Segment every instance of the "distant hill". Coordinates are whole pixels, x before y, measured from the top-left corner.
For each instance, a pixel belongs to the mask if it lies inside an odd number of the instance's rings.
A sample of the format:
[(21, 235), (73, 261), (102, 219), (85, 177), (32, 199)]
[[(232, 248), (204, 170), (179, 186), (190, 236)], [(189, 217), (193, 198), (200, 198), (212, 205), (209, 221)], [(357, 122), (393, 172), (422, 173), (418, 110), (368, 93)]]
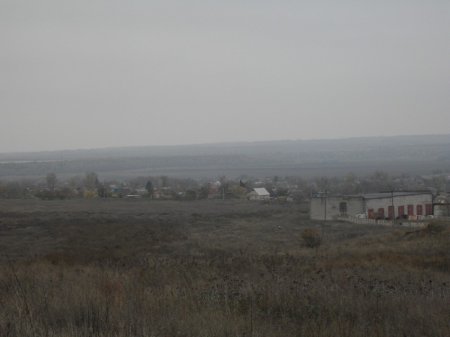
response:
[(94, 171), (104, 178), (123, 178), (144, 175), (162, 175), (199, 178), (212, 178), (223, 174), (230, 177), (249, 176), (261, 177), (274, 175), (285, 176), (336, 176), (353, 172), (357, 174), (367, 174), (379, 169), (392, 173), (409, 173), (426, 174), (436, 170), (450, 171), (450, 135), (433, 135), (431, 136), (411, 136), (377, 137), (319, 140), (292, 140), (257, 142), (247, 142), (168, 146), (149, 146), (22, 153), (8, 153), (0, 154), (0, 179), (33, 178), (45, 176), (48, 172), (54, 172), (62, 177), (80, 174), (89, 171)]

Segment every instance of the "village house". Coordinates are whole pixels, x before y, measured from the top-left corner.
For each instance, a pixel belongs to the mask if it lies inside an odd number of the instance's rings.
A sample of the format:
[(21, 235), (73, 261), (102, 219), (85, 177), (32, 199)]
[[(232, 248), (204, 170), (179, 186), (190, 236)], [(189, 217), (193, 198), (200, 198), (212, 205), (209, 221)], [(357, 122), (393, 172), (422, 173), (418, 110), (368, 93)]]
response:
[(270, 198), (270, 193), (265, 189), (267, 188), (254, 188), (251, 192), (247, 194), (247, 198), (250, 200), (269, 200)]
[(408, 218), (413, 220), (433, 214), (433, 197), (431, 193), (427, 191), (417, 191), (413, 192), (386, 192), (357, 195), (346, 195), (330, 196), (325, 193), (319, 193), (311, 198), (310, 213), (311, 219), (318, 220), (331, 220), (344, 217), (363, 217), (371, 219), (399, 219)]

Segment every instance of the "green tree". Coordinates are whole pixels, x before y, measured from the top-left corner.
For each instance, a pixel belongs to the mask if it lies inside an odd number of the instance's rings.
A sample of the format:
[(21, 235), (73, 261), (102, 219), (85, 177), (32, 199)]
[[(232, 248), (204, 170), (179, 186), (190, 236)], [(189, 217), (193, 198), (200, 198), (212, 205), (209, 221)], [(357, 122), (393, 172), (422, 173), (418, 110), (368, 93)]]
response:
[(150, 198), (151, 197), (152, 199), (154, 190), (153, 184), (150, 180), (148, 181), (147, 182), (145, 187)]
[(49, 190), (53, 192), (55, 189), (57, 182), (57, 178), (55, 173), (48, 173), (46, 177), (46, 180), (47, 186), (49, 189)]
[(377, 171), (370, 177), (373, 186), (373, 190), (376, 191), (384, 191), (393, 189), (393, 183), (391, 178), (387, 172), (381, 171)]
[(160, 177), (161, 179), (161, 186), (164, 187), (168, 187), (169, 183), (169, 178), (166, 176), (162, 176)]
[(431, 179), (432, 185), (438, 192), (446, 192), (447, 188), (447, 178), (446, 176), (441, 174), (442, 175), (433, 176), (432, 181)]
[(97, 188), (97, 193), (100, 198), (107, 198), (107, 191), (105, 185), (100, 183), (97, 183), (96, 190)]
[(83, 183), (85, 188), (91, 190), (93, 190), (97, 188), (99, 184), (99, 182), (97, 174), (94, 172), (89, 172), (85, 174), (85, 177)]
[(329, 190), (331, 186), (330, 181), (331, 180), (327, 177), (319, 177), (321, 178), (316, 178), (315, 181), (318, 191), (322, 192), (325, 191)]
[(207, 199), (209, 194), (209, 186), (207, 183), (199, 188), (198, 195), (198, 199)]
[(358, 193), (360, 192), (360, 188), (359, 183), (357, 176), (353, 173), (348, 173), (343, 180), (342, 185), (342, 193), (347, 194)]

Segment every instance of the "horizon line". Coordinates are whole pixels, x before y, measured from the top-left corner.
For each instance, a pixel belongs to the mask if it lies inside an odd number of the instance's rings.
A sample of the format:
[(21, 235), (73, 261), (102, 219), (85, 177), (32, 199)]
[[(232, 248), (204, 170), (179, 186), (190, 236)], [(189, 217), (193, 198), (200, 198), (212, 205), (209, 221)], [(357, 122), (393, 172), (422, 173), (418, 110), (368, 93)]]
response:
[(201, 146), (209, 146), (241, 144), (257, 144), (283, 142), (303, 142), (326, 141), (339, 141), (363, 139), (381, 139), (411, 137), (441, 137), (450, 136), (450, 133), (441, 133), (437, 134), (407, 134), (395, 135), (373, 136), (360, 136), (321, 138), (309, 138), (285, 139), (263, 140), (247, 140), (225, 141), (198, 143), (179, 144), (139, 145), (120, 145), (104, 146), (85, 148), (71, 148), (48, 150), (34, 150), (12, 151), (0, 152), (0, 155), (20, 155), (45, 153), (66, 152), (91, 151), (138, 148), (171, 148), (178, 147)]

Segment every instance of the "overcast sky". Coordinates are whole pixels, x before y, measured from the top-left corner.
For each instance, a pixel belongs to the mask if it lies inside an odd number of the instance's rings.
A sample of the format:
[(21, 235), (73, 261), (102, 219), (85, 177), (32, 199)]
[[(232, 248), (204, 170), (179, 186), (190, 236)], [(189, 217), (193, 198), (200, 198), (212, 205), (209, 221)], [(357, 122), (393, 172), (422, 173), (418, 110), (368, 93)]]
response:
[(283, 139), (336, 138), (359, 136), (450, 133), (450, 0), (369, 1), (205, 0), (126, 0), (0, 0), (0, 152), (137, 145), (151, 145)]

